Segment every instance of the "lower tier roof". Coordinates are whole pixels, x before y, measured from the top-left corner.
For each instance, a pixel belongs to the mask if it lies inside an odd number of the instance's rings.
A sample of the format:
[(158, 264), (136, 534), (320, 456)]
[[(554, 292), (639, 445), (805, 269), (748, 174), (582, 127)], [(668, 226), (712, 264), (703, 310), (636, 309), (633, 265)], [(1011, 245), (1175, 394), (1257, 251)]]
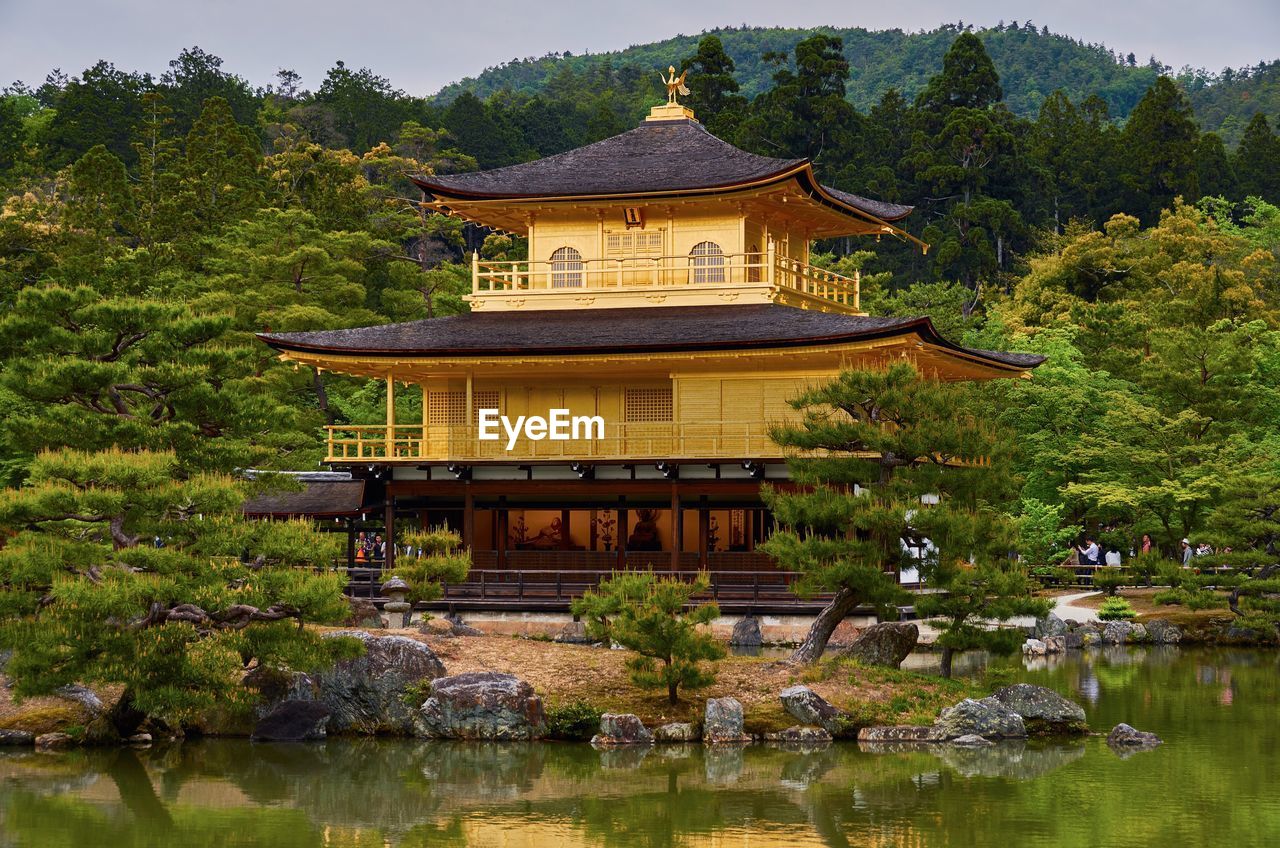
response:
[(280, 351), (392, 357), (573, 355), (801, 347), (916, 334), (921, 340), (1007, 368), (1034, 368), (1045, 359), (1040, 355), (969, 349), (942, 338), (928, 317), (908, 318), (873, 317), (811, 311), (773, 304), (480, 312), (371, 327), (258, 335), (263, 342)]

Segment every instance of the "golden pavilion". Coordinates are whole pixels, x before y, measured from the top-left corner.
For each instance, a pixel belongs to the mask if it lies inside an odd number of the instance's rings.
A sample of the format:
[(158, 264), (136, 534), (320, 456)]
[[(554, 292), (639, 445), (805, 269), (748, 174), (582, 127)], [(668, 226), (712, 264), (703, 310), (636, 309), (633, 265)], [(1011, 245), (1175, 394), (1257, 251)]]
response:
[[(473, 553), (474, 570), (466, 585), (447, 587), (444, 603), (458, 608), (512, 605), (525, 609), (565, 609), (571, 596), (613, 569), (631, 567), (710, 571), (721, 606), (760, 609), (800, 604), (785, 587), (789, 578), (755, 548), (770, 532), (771, 517), (758, 498), (762, 481), (787, 481), (785, 458), (767, 434), (770, 426), (795, 414), (786, 401), (807, 385), (828, 381), (846, 368), (877, 368), (904, 359), (942, 380), (1025, 376), (1041, 357), (968, 349), (941, 337), (928, 318), (870, 318), (861, 309), (859, 281), (810, 265), (810, 245), (817, 239), (860, 235), (908, 237), (897, 225), (912, 210), (822, 186), (809, 160), (768, 158), (745, 152), (711, 135), (687, 108), (673, 101), (655, 108), (637, 128), (609, 139), (540, 160), (488, 171), (416, 178), (427, 208), (527, 240), (529, 260), (489, 262), (473, 255), (468, 313), (386, 326), (259, 336), (283, 358), (307, 367), (386, 381), (386, 421), (329, 427), (327, 464), (365, 482), (362, 513), (376, 515), (388, 540), (399, 522), (455, 527)], [(395, 397), (403, 392), (421, 392), (421, 420), (396, 420)]]

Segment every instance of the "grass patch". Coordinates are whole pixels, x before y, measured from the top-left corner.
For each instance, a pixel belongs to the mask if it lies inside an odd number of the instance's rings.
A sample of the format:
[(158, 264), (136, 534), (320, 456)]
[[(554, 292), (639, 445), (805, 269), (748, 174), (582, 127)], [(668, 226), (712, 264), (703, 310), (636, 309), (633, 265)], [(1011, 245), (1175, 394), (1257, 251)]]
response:
[(70, 728), (83, 727), (84, 714), (81, 708), (71, 705), (40, 705), (24, 709), (18, 705), (12, 714), (0, 719), (0, 729), (29, 731), (37, 735), (55, 732), (70, 732)]

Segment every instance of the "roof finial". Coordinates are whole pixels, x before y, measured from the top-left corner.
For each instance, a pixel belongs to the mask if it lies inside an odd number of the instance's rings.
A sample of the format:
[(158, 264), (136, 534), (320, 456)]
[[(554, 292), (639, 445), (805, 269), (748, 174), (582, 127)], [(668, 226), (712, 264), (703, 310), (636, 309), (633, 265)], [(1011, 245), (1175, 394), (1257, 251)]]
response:
[(677, 105), (677, 94), (681, 96), (687, 96), (691, 93), (684, 83), (688, 72), (687, 68), (677, 78), (674, 65), (670, 65), (668, 71), (669, 76), (660, 75), (667, 88), (668, 105)]

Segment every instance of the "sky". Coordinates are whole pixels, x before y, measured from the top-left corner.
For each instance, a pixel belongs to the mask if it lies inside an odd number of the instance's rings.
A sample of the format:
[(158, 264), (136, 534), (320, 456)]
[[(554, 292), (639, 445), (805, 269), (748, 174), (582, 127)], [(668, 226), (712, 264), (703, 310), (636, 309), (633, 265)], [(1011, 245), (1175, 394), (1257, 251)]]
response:
[(555, 52), (602, 52), (720, 26), (847, 26), (914, 31), (960, 20), (980, 26), (1016, 20), (1137, 55), (1143, 63), (1152, 54), (1175, 69), (1187, 65), (1215, 70), (1280, 59), (1280, 2), (1276, 0), (1060, 0), (1053, 2), (970, 0), (812, 0), (711, 0), (623, 2), (616, 0), (447, 0), (378, 0), (366, 4), (343, 0), (0, 0), (0, 86), (19, 79), (36, 86), (55, 66), (72, 75), (104, 58), (122, 69), (161, 74), (181, 49), (196, 45), (225, 59), (224, 68), (258, 85), (269, 84), (280, 67), (300, 72), (304, 87), (315, 90), (336, 59), (352, 67), (368, 67), (412, 95), (428, 95), (449, 83), (512, 59)]

